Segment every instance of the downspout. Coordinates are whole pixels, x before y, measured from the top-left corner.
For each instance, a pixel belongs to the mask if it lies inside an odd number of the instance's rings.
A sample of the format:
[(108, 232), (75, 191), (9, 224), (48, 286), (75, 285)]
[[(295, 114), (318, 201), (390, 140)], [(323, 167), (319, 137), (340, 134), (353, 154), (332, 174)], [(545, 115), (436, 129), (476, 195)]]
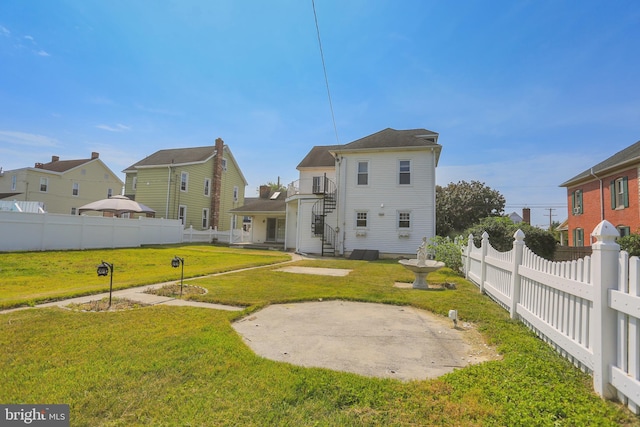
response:
[[(604, 221), (605, 217), (604, 212), (604, 205), (603, 186), (602, 179), (596, 176), (593, 171), (593, 166), (590, 170), (590, 174), (599, 181), (600, 191), (600, 199), (601, 221)], [(591, 236), (590, 239), (592, 238)]]
[(338, 189), (338, 195), (340, 196), (341, 202), (337, 207), (338, 211), (338, 222), (342, 221), (341, 234), (341, 244), (342, 248), (341, 255), (344, 256), (346, 248), (346, 190), (348, 178), (348, 167), (347, 160), (341, 155), (340, 168), (340, 185)]
[(168, 183), (167, 192), (166, 209), (165, 218), (169, 220), (169, 206), (170, 194), (171, 174), (171, 167), (172, 166), (168, 165)]
[(601, 217), (601, 221), (605, 220), (604, 207), (603, 184), (602, 179), (596, 176), (593, 171), (593, 166), (590, 170), (590, 174), (599, 181), (600, 191), (600, 199)]

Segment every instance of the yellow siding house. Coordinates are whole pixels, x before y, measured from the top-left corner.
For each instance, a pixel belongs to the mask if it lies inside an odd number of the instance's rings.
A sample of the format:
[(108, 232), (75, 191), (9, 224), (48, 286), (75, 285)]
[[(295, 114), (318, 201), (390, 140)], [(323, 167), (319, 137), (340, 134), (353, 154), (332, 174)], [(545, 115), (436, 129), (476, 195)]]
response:
[(0, 199), (9, 200), (40, 202), (44, 205), (43, 209), (49, 213), (68, 214), (76, 214), (79, 207), (94, 201), (107, 198), (113, 195), (121, 194), (123, 183), (99, 158), (99, 153), (93, 152), (90, 159), (62, 160), (57, 156), (53, 156), (49, 163), (36, 163), (34, 167), (25, 168), (0, 172)]
[(191, 226), (198, 231), (213, 228), (222, 231), (241, 228), (242, 224), (230, 210), (240, 206), (244, 203), (244, 195), (247, 182), (229, 148), (219, 137), (214, 146), (168, 149), (158, 151), (125, 169), (125, 196), (156, 210), (156, 216), (168, 219), (180, 219), (186, 228)]

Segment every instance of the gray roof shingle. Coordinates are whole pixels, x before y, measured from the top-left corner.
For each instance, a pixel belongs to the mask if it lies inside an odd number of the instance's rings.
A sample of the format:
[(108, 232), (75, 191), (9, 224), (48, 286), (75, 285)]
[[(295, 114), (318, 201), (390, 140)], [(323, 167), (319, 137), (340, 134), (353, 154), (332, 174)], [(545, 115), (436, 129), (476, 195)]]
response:
[(201, 163), (206, 161), (216, 154), (215, 146), (206, 146), (202, 147), (183, 148), (173, 149), (168, 149), (160, 150), (150, 155), (125, 169), (125, 171), (132, 171), (139, 167), (163, 166), (196, 163)]
[(331, 152), (341, 152), (353, 150), (388, 149), (392, 149), (412, 147), (433, 147), (437, 149), (439, 154), (441, 147), (437, 142), (438, 133), (425, 129), (396, 130), (391, 128), (387, 128), (376, 133), (359, 139), (344, 145), (336, 145), (314, 146), (297, 167), (297, 169), (311, 167), (330, 167), (335, 165), (335, 160)]
[(333, 156), (330, 151), (341, 147), (341, 145), (329, 145), (325, 146), (314, 146), (311, 150), (305, 157), (298, 165), (297, 168), (316, 167), (330, 167), (335, 165), (335, 160)]
[(43, 164), (36, 169), (41, 169), (50, 171), (55, 172), (65, 172), (86, 163), (87, 163), (95, 159), (79, 159), (75, 160), (58, 160)]
[(378, 132), (351, 142), (341, 147), (339, 151), (346, 150), (371, 149), (382, 148), (396, 148), (411, 147), (438, 146), (437, 141), (438, 134), (430, 130), (424, 129), (396, 130), (391, 128), (387, 128)]

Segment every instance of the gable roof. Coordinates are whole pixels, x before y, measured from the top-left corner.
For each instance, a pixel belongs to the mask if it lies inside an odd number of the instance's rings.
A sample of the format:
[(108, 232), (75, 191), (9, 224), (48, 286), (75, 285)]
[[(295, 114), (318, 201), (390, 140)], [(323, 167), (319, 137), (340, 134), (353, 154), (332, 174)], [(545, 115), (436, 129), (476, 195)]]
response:
[(359, 139), (344, 145), (336, 145), (314, 146), (297, 167), (298, 169), (312, 167), (331, 167), (335, 165), (335, 159), (333, 153), (361, 150), (391, 150), (403, 148), (416, 148), (433, 147), (436, 151), (436, 164), (437, 164), (442, 146), (437, 143), (439, 134), (430, 130), (424, 129), (396, 130), (391, 128), (387, 128), (376, 133)]
[(356, 140), (341, 147), (338, 151), (369, 149), (386, 149), (412, 147), (423, 147), (427, 146), (440, 147), (437, 143), (438, 134), (432, 131), (424, 129), (396, 130), (390, 127), (373, 134)]
[(215, 146), (204, 146), (202, 147), (183, 148), (171, 149), (165, 149), (157, 151), (141, 160), (126, 168), (123, 172), (131, 172), (140, 167), (155, 167), (172, 165), (173, 166), (200, 163), (204, 163), (216, 154)]
[(576, 184), (581, 181), (593, 179), (600, 179), (593, 176), (605, 173), (628, 165), (640, 163), (640, 140), (634, 144), (620, 151), (612, 156), (590, 168), (577, 175), (561, 184), (560, 187), (567, 187), (571, 185)]

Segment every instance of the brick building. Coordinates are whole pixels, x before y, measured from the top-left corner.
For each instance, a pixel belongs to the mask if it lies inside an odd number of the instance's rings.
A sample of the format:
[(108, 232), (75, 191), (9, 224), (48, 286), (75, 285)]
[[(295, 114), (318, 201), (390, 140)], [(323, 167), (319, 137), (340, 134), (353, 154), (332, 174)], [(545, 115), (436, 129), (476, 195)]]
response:
[(632, 232), (636, 233), (640, 228), (640, 211), (638, 177), (640, 166), (640, 141), (630, 146), (577, 175), (560, 185), (567, 188), (568, 214), (568, 237), (570, 246), (591, 246), (590, 233), (602, 220), (606, 220), (616, 226), (621, 236), (627, 235)]

